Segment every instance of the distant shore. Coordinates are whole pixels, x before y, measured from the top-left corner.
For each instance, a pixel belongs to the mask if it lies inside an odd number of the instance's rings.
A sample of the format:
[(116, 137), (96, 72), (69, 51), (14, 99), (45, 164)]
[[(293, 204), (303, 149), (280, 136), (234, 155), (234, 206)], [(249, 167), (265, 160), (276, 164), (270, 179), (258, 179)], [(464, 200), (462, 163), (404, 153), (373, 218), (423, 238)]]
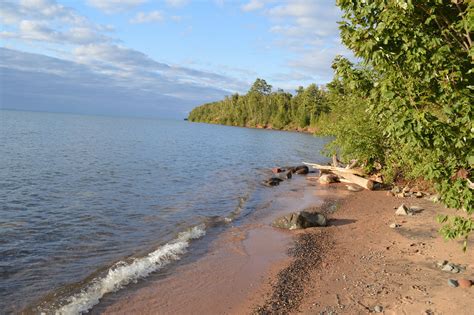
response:
[[(384, 191), (349, 192), (343, 184), (322, 186), (302, 177), (274, 189), (275, 198), (267, 210), (257, 215), (241, 226), (232, 227), (214, 242), (207, 256), (189, 265), (182, 266), (179, 271), (132, 293), (104, 309), (103, 313), (168, 314), (187, 313), (238, 314), (299, 313), (304, 314), (325, 313), (338, 313), (363, 314), (381, 311), (386, 314), (413, 313), (437, 314), (442, 313), (468, 314), (474, 307), (474, 289), (453, 288), (448, 285), (448, 279), (474, 279), (474, 251), (463, 253), (457, 243), (443, 241), (437, 232), (438, 227), (434, 219), (435, 214), (450, 211), (439, 205), (423, 199), (403, 199), (387, 196)], [(310, 207), (328, 214), (329, 227), (290, 231), (272, 228), (269, 223), (277, 216)], [(415, 216), (399, 217), (394, 215), (395, 209), (402, 203), (423, 207), (423, 211)], [(436, 266), (436, 262), (445, 260), (464, 266), (465, 270), (458, 274), (447, 273)], [(392, 223), (398, 224), (397, 228), (389, 228)], [(471, 241), (469, 248), (474, 247)]]
[(186, 118), (185, 121), (191, 122), (194, 123), (201, 123), (215, 125), (244, 128), (254, 129), (258, 129), (271, 130), (278, 131), (295, 132), (309, 134), (313, 134), (317, 131), (315, 127), (295, 128), (281, 129), (274, 128), (270, 125), (262, 126), (264, 125), (250, 126), (228, 125), (224, 124), (208, 122), (193, 121)]

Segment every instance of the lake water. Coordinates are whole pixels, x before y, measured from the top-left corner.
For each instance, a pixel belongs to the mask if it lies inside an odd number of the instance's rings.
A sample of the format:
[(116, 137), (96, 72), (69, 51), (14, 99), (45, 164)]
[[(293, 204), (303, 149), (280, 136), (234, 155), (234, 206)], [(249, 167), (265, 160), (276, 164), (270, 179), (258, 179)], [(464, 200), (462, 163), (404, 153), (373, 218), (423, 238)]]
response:
[(267, 188), (259, 183), (270, 175), (268, 169), (275, 166), (300, 164), (302, 160), (323, 161), (319, 153), (326, 140), (304, 134), (201, 124), (178, 121), (7, 111), (0, 110), (0, 309), (7, 313), (20, 311), (27, 307), (37, 310), (76, 313), (91, 309), (104, 295), (126, 287), (130, 282), (143, 281), (149, 275), (193, 252), (192, 243), (196, 240), (205, 241), (212, 229), (221, 228), (253, 211), (258, 205), (258, 192)]

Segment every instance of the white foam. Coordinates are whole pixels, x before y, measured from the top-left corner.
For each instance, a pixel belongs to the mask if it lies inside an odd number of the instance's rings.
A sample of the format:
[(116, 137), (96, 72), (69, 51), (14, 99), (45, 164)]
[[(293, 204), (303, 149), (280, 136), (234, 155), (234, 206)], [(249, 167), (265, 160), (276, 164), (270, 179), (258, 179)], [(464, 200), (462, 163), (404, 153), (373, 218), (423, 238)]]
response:
[(175, 240), (161, 247), (144, 257), (134, 259), (131, 263), (119, 262), (110, 269), (105, 277), (96, 279), (87, 287), (79, 293), (68, 298), (67, 303), (55, 312), (57, 314), (78, 314), (86, 312), (99, 302), (100, 299), (107, 293), (114, 292), (122, 288), (131, 282), (135, 282), (139, 279), (144, 277), (168, 264), (173, 261), (179, 260), (181, 255), (185, 253), (189, 245), (190, 240), (199, 238), (205, 235), (205, 229), (204, 225), (200, 225), (194, 227), (188, 231), (180, 233)]

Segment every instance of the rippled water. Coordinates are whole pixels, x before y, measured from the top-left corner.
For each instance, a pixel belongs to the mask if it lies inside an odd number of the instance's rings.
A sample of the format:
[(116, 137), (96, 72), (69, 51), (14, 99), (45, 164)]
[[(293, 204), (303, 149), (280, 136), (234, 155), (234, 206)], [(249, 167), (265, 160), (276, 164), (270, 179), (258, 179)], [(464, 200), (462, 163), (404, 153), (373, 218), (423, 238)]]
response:
[[(62, 307), (79, 305), (80, 298), (88, 299), (99, 298), (107, 289), (114, 290), (144, 276), (185, 253), (190, 241), (194, 238), (203, 236), (206, 228), (194, 230), (212, 218), (232, 218), (243, 202), (262, 188), (259, 183), (269, 168), (277, 165), (296, 164), (304, 160), (320, 160), (319, 152), (325, 140), (303, 134), (240, 128), (175, 121), (7, 111), (0, 110), (0, 308), (6, 312), (18, 311), (47, 295), (59, 296), (62, 289), (74, 283), (81, 288), (83, 296), (75, 295), (62, 302)], [(104, 270), (102, 277), (91, 276), (99, 270)], [(87, 309), (81, 307), (69, 309), (75, 311)]]

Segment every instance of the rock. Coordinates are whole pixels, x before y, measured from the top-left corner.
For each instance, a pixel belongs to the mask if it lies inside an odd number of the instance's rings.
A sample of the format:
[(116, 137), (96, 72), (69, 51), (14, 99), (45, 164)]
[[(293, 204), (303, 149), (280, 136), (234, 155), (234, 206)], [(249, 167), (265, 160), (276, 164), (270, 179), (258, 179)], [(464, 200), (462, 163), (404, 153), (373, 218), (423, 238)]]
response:
[(398, 186), (394, 186), (391, 191), (394, 195), (400, 193), (401, 191), (399, 187)]
[(319, 181), (320, 184), (324, 184), (324, 185), (337, 182), (338, 181), (338, 177), (336, 175), (332, 174), (324, 174), (320, 176)]
[(322, 214), (315, 212), (299, 211), (301, 212), (296, 212), (285, 215), (278, 218), (273, 221), (272, 226), (291, 230), (298, 229), (302, 229), (312, 227), (327, 226), (327, 221), (326, 217)]
[(401, 225), (396, 223), (393, 223), (388, 226), (391, 228), (396, 228), (401, 227)]
[(262, 182), (262, 184), (269, 187), (274, 186), (275, 186), (279, 185), (281, 181), (283, 181), (282, 179), (274, 177), (271, 178)]
[(464, 279), (460, 279), (459, 278), (458, 283), (461, 288), (468, 288), (472, 286), (472, 281), (471, 281), (467, 279), (463, 278)]
[(274, 168), (272, 168), (272, 172), (275, 174), (276, 174), (280, 173), (284, 171), (282, 168), (276, 167)]
[(300, 166), (295, 167), (294, 173), (302, 175), (305, 175), (309, 173), (309, 169), (308, 166), (304, 165), (300, 165)]
[(416, 198), (421, 198), (425, 195), (421, 192), (417, 192), (415, 195)]
[(451, 266), (453, 267), (451, 271), (453, 273), (459, 273), (460, 271), (460, 269), (456, 266)]
[(399, 206), (395, 213), (396, 215), (403, 216), (409, 215), (409, 209), (403, 204)]
[(285, 179), (291, 179), (292, 177), (292, 172), (289, 170), (285, 171), (282, 172), (284, 173), (280, 176), (283, 177)]
[(453, 268), (454, 270), (454, 265), (453, 267), (450, 263), (445, 264), (442, 268), (442, 271), (451, 272), (452, 272)]
[(438, 268), (442, 268), (449, 262), (446, 260), (442, 260), (444, 261), (438, 261), (437, 264)]
[(454, 287), (454, 288), (459, 286), (459, 284), (457, 280), (453, 279), (448, 279), (448, 284), (450, 287)]
[(437, 202), (440, 200), (439, 195), (435, 194), (435, 195), (425, 197), (425, 199), (436, 203)]
[(402, 190), (403, 193), (409, 193), (410, 192), (410, 188), (407, 186), (405, 186)]
[(381, 313), (383, 311), (383, 307), (379, 305), (378, 305), (374, 307), (374, 312), (379, 313)]
[(363, 190), (363, 188), (357, 185), (346, 185), (348, 190), (354, 192), (358, 192), (362, 190)]
[(413, 213), (418, 213), (423, 211), (424, 209), (423, 207), (417, 206), (410, 206), (409, 211)]

